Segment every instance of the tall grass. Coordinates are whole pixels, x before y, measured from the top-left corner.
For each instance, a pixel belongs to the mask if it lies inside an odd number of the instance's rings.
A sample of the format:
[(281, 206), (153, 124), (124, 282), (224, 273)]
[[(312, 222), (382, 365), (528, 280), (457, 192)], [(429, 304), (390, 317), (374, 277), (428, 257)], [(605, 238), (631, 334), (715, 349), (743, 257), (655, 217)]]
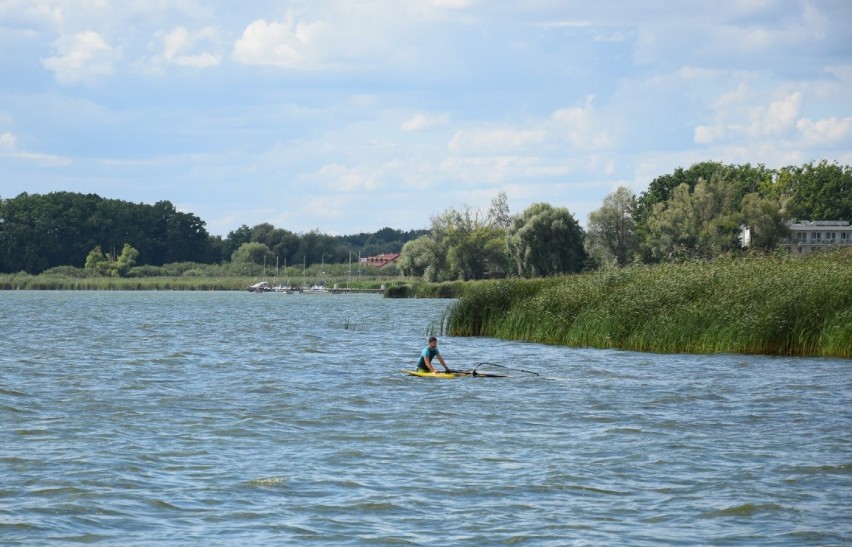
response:
[(24, 273), (0, 275), (0, 290), (158, 290), (206, 291), (217, 290), (245, 290), (253, 282), (253, 278), (189, 277), (180, 277), (168, 276), (141, 278), (95, 277), (86, 277), (82, 278), (54, 275), (39, 275), (35, 276)]
[(846, 251), (816, 254), (802, 259), (778, 257), (751, 259), (727, 259), (705, 262), (643, 266), (540, 280), (510, 280), (482, 282), (467, 287), (463, 298), (449, 309), (444, 320), (445, 331), (454, 335), (480, 335), (571, 346), (625, 349), (658, 352), (781, 354), (852, 357), (852, 252)]

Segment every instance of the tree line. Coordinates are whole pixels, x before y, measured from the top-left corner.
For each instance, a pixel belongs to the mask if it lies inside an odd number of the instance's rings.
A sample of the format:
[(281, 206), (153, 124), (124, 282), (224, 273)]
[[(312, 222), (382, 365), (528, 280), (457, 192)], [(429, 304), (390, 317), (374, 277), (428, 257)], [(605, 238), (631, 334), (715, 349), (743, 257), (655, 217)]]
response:
[[(250, 227), (244, 224), (224, 237), (209, 235), (205, 222), (193, 214), (178, 211), (168, 200), (151, 205), (104, 198), (94, 194), (56, 192), (43, 195), (23, 193), (13, 198), (0, 199), (0, 272), (37, 274), (60, 265), (86, 269), (105, 275), (125, 275), (133, 265), (155, 267), (175, 263), (224, 264), (289, 264), (344, 263), (352, 257), (401, 252), (397, 268), (405, 275), (436, 281), (508, 276), (537, 277), (640, 262), (649, 263), (744, 252), (771, 252), (787, 234), (785, 222), (791, 219), (828, 220), (852, 220), (852, 168), (823, 161), (778, 169), (704, 161), (655, 178), (638, 197), (627, 188), (616, 189), (589, 217), (585, 231), (567, 208), (539, 202), (514, 215), (509, 211), (506, 194), (500, 191), (486, 211), (452, 207), (430, 219), (429, 229), (404, 231), (385, 227), (377, 232), (333, 237), (315, 230), (299, 234), (265, 223)], [(752, 249), (742, 249), (738, 235), (745, 224), (752, 229)]]
[[(429, 233), (404, 245), (399, 264), (403, 273), (432, 281), (468, 279), (508, 275), (538, 277), (614, 266), (620, 267), (633, 262), (652, 263), (744, 253), (770, 253), (789, 233), (788, 220), (852, 220), (852, 168), (825, 161), (770, 170), (763, 165), (728, 165), (717, 162), (702, 162), (655, 178), (639, 197), (623, 186), (606, 197), (601, 207), (590, 214), (585, 231), (568, 209), (537, 202), (519, 214), (510, 215), (503, 192), (497, 196), (487, 212), (452, 208), (432, 218)], [(751, 228), (751, 247), (743, 248), (740, 237), (743, 226)]]
[(124, 276), (130, 266), (160, 266), (177, 263), (220, 264), (243, 260), (274, 266), (276, 259), (290, 264), (341, 263), (353, 256), (398, 252), (404, 243), (421, 235), (424, 231), (406, 231), (384, 228), (376, 232), (342, 236), (331, 236), (314, 231), (298, 234), (264, 223), (250, 228), (244, 224), (224, 237), (210, 235), (203, 220), (195, 214), (178, 211), (170, 201), (160, 201), (152, 205), (105, 198), (92, 194), (54, 192), (46, 194), (22, 193), (15, 197), (0, 200), (0, 272), (37, 274), (49, 269), (64, 266), (89, 269), (96, 273)]
[(56, 192), (43, 195), (23, 193), (13, 198), (0, 200), (0, 272), (12, 273), (21, 271), (36, 274), (55, 266), (83, 266), (89, 252), (97, 247), (114, 255), (128, 243), (138, 250), (138, 263), (160, 265), (165, 263), (182, 261), (209, 262), (218, 259), (217, 242), (207, 234), (204, 222), (195, 215), (178, 211), (169, 201), (161, 201), (152, 205), (131, 203), (119, 200), (102, 198), (94, 194)]
[[(852, 167), (824, 161), (770, 170), (762, 165), (727, 165), (715, 162), (696, 163), (687, 169), (678, 168), (672, 173), (655, 178), (639, 197), (623, 187), (606, 197), (601, 208), (590, 214), (585, 247), (594, 263), (622, 265), (632, 262), (654, 263), (687, 258), (712, 258), (720, 255), (745, 252), (770, 253), (790, 234), (786, 222), (793, 220), (852, 220)], [(751, 229), (751, 243), (748, 249), (743, 248), (740, 237), (743, 226)]]

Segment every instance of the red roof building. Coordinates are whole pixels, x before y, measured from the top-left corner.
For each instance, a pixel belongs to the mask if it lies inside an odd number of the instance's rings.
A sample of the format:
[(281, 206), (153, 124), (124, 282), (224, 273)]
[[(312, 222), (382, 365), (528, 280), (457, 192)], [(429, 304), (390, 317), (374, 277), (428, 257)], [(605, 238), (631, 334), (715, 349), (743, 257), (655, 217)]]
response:
[(362, 259), (362, 262), (375, 266), (378, 268), (382, 268), (388, 264), (394, 262), (399, 259), (400, 254), (396, 253), (382, 253), (384, 254), (369, 257)]

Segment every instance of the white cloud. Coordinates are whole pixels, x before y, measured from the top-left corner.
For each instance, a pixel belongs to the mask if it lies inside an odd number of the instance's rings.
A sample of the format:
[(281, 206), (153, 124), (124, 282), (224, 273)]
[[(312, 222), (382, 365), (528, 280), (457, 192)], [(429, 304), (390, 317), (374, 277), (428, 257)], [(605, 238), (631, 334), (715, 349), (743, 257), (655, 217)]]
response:
[(307, 22), (297, 21), (292, 13), (287, 15), (282, 22), (259, 19), (248, 25), (239, 39), (235, 42), (233, 56), (236, 61), (250, 65), (267, 65), (285, 68), (316, 68), (328, 61), (326, 48), (334, 39), (335, 30), (329, 24), (321, 21)]
[(328, 164), (320, 168), (317, 174), (319, 180), (323, 181), (327, 188), (340, 193), (369, 192), (375, 190), (379, 185), (377, 174), (372, 172), (367, 166), (361, 166), (352, 168), (339, 164)]
[(594, 97), (587, 97), (585, 106), (561, 109), (553, 113), (551, 119), (555, 128), (555, 133), (561, 138), (567, 141), (571, 148), (577, 150), (586, 150), (610, 148), (614, 146), (613, 126), (604, 121), (593, 106)]
[(735, 91), (721, 95), (716, 103), (713, 116), (718, 120), (715, 124), (699, 125), (694, 128), (694, 141), (698, 144), (710, 144), (716, 142), (747, 138), (781, 138), (794, 128), (801, 113), (803, 96), (800, 91), (792, 92), (766, 104), (754, 104), (754, 101), (763, 98), (741, 83)]
[(522, 149), (532, 144), (540, 143), (545, 139), (546, 133), (540, 129), (506, 128), (495, 128), (489, 129), (476, 128), (468, 130), (460, 131), (455, 134), (447, 146), (451, 152), (465, 154), (477, 154), (506, 151), (514, 151)]
[(4, 132), (0, 137), (0, 147), (7, 149), (14, 149), (16, 143), (16, 139), (14, 135), (10, 132)]
[(68, 158), (48, 154), (36, 153), (18, 149), (16, 136), (12, 133), (7, 131), (0, 135), (0, 157), (9, 158), (34, 162), (47, 166), (62, 166), (69, 165), (73, 162)]
[(98, 77), (113, 74), (113, 64), (122, 57), (120, 50), (113, 49), (98, 32), (89, 31), (69, 36), (62, 36), (54, 43), (57, 55), (41, 60), (44, 67), (54, 72), (58, 84), (69, 85), (85, 82), (90, 82)]
[(447, 146), (452, 153), (476, 155), (491, 154), (509, 154), (530, 150), (540, 153), (546, 150), (555, 150), (564, 155), (566, 149), (573, 151), (586, 151), (612, 148), (615, 142), (614, 126), (605, 120), (596, 110), (593, 104), (594, 98), (589, 96), (583, 106), (559, 109), (545, 119), (533, 120), (517, 126), (491, 127), (479, 127), (457, 131)]
[(450, 117), (446, 114), (421, 114), (419, 113), (406, 121), (402, 124), (401, 129), (406, 132), (415, 132), (445, 125), (449, 123)]
[(470, 6), (471, 2), (467, 0), (432, 0), (432, 3), (435, 7), (445, 9), (464, 9)]
[(802, 119), (797, 122), (796, 126), (800, 133), (805, 145), (836, 144), (842, 141), (852, 134), (852, 117), (839, 118), (835, 117), (813, 121), (809, 119)]
[(491, 156), (447, 157), (440, 165), (440, 171), (450, 178), (450, 180), (476, 185), (500, 185), (512, 180), (528, 177), (531, 172), (540, 170), (542, 168), (540, 158), (509, 155), (489, 155)]
[(163, 58), (168, 62), (176, 65), (202, 68), (219, 65), (221, 61), (221, 55), (207, 51), (198, 51), (199, 45), (215, 40), (217, 33), (213, 27), (206, 27), (194, 32), (189, 31), (186, 27), (180, 26), (167, 33), (158, 33), (157, 38), (161, 40), (163, 45)]
[(749, 129), (749, 134), (753, 136), (777, 136), (782, 135), (788, 130), (793, 127), (801, 111), (802, 101), (802, 93), (797, 91), (780, 99), (773, 101), (766, 108), (759, 106), (752, 110), (752, 123)]
[(704, 125), (695, 127), (694, 132), (694, 142), (697, 144), (708, 144), (722, 140), (725, 136), (725, 128), (721, 126), (702, 126)]

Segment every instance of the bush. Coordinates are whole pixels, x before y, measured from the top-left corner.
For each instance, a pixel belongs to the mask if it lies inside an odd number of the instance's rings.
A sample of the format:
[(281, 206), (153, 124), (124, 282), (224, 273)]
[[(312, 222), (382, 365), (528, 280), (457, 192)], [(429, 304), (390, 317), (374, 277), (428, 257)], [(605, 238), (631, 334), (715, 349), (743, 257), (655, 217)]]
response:
[(165, 275), (161, 267), (157, 266), (149, 265), (144, 265), (131, 268), (130, 272), (128, 273), (128, 277), (135, 277), (142, 278), (153, 277), (157, 277)]
[(91, 276), (91, 272), (83, 268), (79, 268), (72, 266), (57, 266), (44, 271), (40, 274), (46, 276), (61, 276), (73, 278), (86, 278)]
[(406, 284), (401, 285), (394, 285), (386, 288), (384, 293), (384, 297), (389, 298), (410, 298), (415, 295), (411, 286)]

